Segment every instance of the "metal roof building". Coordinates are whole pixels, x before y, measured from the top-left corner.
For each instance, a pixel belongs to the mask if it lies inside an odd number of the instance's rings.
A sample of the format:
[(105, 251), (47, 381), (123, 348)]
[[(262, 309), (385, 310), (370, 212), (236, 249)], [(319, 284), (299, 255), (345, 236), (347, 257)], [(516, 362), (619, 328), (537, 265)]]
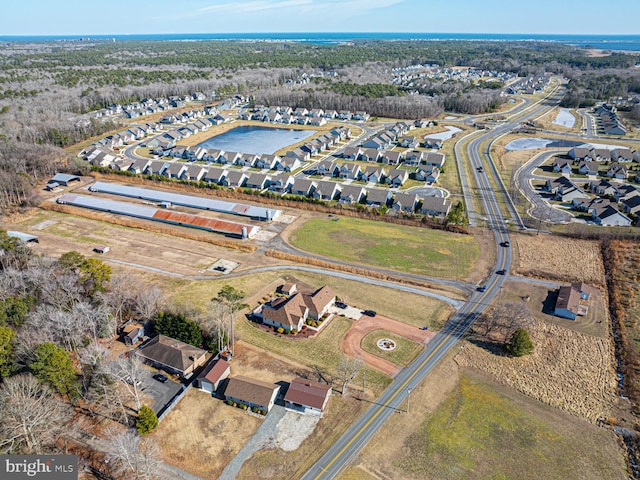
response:
[(48, 183), (57, 183), (61, 185), (67, 186), (69, 182), (74, 181), (80, 181), (81, 179), (79, 176), (75, 175), (65, 174), (61, 173), (57, 173)]
[(7, 235), (10, 237), (17, 238), (24, 243), (34, 242), (35, 243), (39, 243), (39, 240), (37, 236), (21, 232), (15, 231), (7, 231)]
[(232, 222), (190, 214), (176, 212), (111, 200), (107, 200), (86, 195), (64, 194), (55, 201), (60, 204), (65, 204), (107, 212), (166, 223), (181, 226), (185, 226), (242, 238), (250, 238), (258, 233), (260, 227), (251, 225)]
[(180, 194), (122, 185), (103, 182), (98, 181), (89, 187), (90, 191), (110, 194), (142, 199), (159, 202), (167, 202), (176, 205), (243, 216), (270, 221), (278, 217), (282, 212), (278, 210), (255, 206), (189, 195)]

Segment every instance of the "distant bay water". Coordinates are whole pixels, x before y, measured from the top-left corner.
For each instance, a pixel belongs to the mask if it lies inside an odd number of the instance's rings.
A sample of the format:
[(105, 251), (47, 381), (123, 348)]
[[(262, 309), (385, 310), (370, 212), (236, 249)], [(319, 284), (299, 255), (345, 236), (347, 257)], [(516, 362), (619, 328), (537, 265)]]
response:
[(561, 43), (583, 48), (640, 52), (640, 35), (574, 35), (552, 34), (489, 34), (459, 33), (375, 33), (371, 32), (343, 33), (324, 33), (211, 33), (189, 34), (143, 34), (121, 35), (13, 36), (0, 36), (0, 41), (7, 42), (31, 42), (77, 40), (85, 39), (111, 41), (195, 41), (218, 40), (288, 41), (321, 44), (334, 44), (367, 39), (392, 40), (429, 40), (433, 41), (454, 40), (515, 41), (544, 41)]

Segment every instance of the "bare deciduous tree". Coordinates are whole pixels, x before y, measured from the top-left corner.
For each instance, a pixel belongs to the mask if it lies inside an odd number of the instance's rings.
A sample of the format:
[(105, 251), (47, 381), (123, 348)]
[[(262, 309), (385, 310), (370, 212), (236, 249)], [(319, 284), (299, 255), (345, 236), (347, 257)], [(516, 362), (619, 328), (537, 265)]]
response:
[(138, 292), (135, 308), (139, 316), (144, 320), (151, 320), (160, 310), (163, 298), (163, 293), (157, 286), (152, 286), (152, 287), (144, 289)]
[(336, 370), (337, 378), (341, 385), (341, 395), (344, 395), (348, 384), (356, 378), (362, 367), (362, 361), (358, 359), (352, 358), (344, 358), (339, 364)]
[(134, 402), (136, 411), (142, 406), (142, 396), (147, 387), (146, 380), (148, 376), (148, 372), (139, 358), (135, 355), (128, 358), (120, 358), (106, 364), (106, 372), (114, 379), (121, 382), (130, 399)]
[(108, 437), (109, 445), (107, 457), (111, 465), (112, 471), (120, 478), (125, 478), (135, 480), (150, 480), (159, 478), (158, 471), (161, 464), (161, 455), (160, 448), (152, 437), (147, 437), (143, 439), (133, 430), (128, 430), (121, 433), (111, 432)]
[(63, 430), (70, 417), (70, 411), (69, 407), (57, 399), (49, 388), (41, 383), (31, 374), (22, 374), (6, 379), (0, 388), (0, 451), (11, 453), (41, 453), (52, 447), (57, 437)]

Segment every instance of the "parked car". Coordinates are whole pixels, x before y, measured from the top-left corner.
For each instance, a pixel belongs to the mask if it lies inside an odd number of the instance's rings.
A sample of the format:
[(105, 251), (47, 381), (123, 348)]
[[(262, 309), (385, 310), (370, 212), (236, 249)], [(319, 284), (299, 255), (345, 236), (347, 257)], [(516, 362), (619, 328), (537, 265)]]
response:
[(362, 313), (365, 315), (372, 317), (374, 317), (376, 316), (376, 312), (373, 310), (364, 310)]
[(507, 248), (510, 247), (510, 242), (508, 241), (503, 242), (501, 244), (502, 246)]
[(496, 271), (496, 274), (501, 275), (505, 275), (507, 270), (503, 269), (501, 270)]
[(162, 383), (166, 383), (168, 380), (168, 379), (165, 375), (157, 373), (159, 374), (153, 374), (153, 379), (154, 379)]
[(421, 330), (427, 331), (429, 327), (428, 326), (425, 326), (421, 327)]
[(335, 305), (338, 308), (342, 309), (346, 309), (348, 305), (346, 303), (342, 302), (336, 302)]
[(477, 291), (480, 292), (485, 292), (487, 288), (486, 286), (479, 286), (478, 288), (477, 286)]
[(223, 266), (218, 266), (214, 267), (214, 269), (215, 271), (226, 272), (227, 268)]

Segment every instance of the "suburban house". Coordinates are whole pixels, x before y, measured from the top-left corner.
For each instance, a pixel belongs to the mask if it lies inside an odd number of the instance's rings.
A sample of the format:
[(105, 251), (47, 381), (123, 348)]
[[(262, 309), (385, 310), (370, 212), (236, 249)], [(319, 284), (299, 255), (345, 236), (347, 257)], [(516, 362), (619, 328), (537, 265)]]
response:
[(371, 162), (378, 162), (381, 157), (381, 151), (373, 148), (367, 148), (362, 150), (361, 159), (362, 161)]
[(438, 149), (438, 150), (442, 148), (443, 146), (443, 142), (441, 139), (424, 137), (424, 146), (425, 148)]
[(599, 225), (606, 226), (630, 226), (632, 223), (631, 219), (619, 211), (615, 205), (608, 202), (603, 202), (600, 204), (589, 208), (592, 215), (594, 222)]
[(144, 173), (148, 175), (162, 175), (165, 169), (168, 168), (169, 164), (161, 161), (151, 161), (147, 166)]
[(242, 376), (230, 377), (224, 393), (225, 400), (245, 405), (251, 408), (255, 407), (268, 413), (274, 404), (280, 389), (278, 385), (268, 383)]
[(363, 186), (357, 185), (347, 185), (343, 186), (339, 201), (341, 203), (347, 204), (351, 204), (360, 203), (366, 195), (366, 191)]
[(189, 165), (186, 170), (184, 170), (181, 176), (182, 179), (192, 181), (201, 181), (207, 172), (202, 166), (196, 165)]
[(403, 152), (395, 151), (383, 151), (382, 154), (382, 163), (389, 165), (399, 165), (403, 157)]
[(407, 166), (417, 166), (421, 164), (424, 156), (424, 152), (415, 150), (411, 150), (405, 154), (404, 163)]
[(571, 149), (568, 153), (570, 157), (574, 160), (595, 160), (595, 158), (592, 154), (592, 149), (584, 147), (576, 147)]
[(416, 148), (418, 147), (420, 142), (419, 141), (415, 136), (409, 136), (405, 137), (401, 140), (400, 145), (405, 148)]
[(292, 152), (287, 152), (286, 156), (279, 159), (276, 164), (276, 169), (280, 171), (289, 172), (299, 169), (302, 164), (299, 156), (288, 155)]
[(311, 180), (303, 178), (296, 178), (294, 184), (291, 186), (290, 191), (292, 195), (310, 196), (314, 192), (316, 187), (317, 187), (317, 183)]
[(158, 335), (150, 340), (139, 348), (135, 353), (153, 365), (168, 372), (177, 374), (185, 378), (190, 378), (196, 368), (204, 364), (207, 352), (204, 350), (164, 335)]
[(255, 165), (256, 168), (269, 169), (275, 169), (277, 164), (280, 160), (280, 156), (269, 154), (263, 154), (256, 160)]
[(255, 172), (249, 173), (249, 175), (245, 183), (245, 187), (255, 189), (261, 190), (266, 188), (269, 184), (270, 178), (268, 175)]
[(612, 163), (607, 171), (606, 176), (611, 178), (622, 179), (626, 179), (628, 175), (628, 167), (624, 165), (617, 163)]
[(405, 170), (390, 169), (387, 175), (386, 183), (391, 185), (392, 187), (397, 188), (402, 186), (408, 180), (409, 172)]
[(637, 216), (640, 212), (640, 195), (636, 195), (622, 201), (620, 204), (622, 211), (628, 214), (636, 215)]
[(451, 202), (446, 199), (442, 197), (427, 197), (423, 199), (421, 210), (421, 213), (427, 216), (446, 217), (451, 209)]
[(331, 177), (335, 176), (339, 168), (337, 164), (329, 160), (324, 160), (316, 165), (316, 174), (322, 176), (327, 176)]
[(312, 194), (313, 198), (322, 200), (329, 201), (336, 199), (340, 192), (340, 186), (337, 182), (327, 181), (319, 181), (315, 190)]
[(397, 193), (396, 195), (391, 209), (397, 212), (410, 213), (414, 213), (418, 204), (420, 199), (417, 194), (405, 193)]
[(223, 380), (229, 377), (230, 373), (230, 363), (223, 359), (217, 359), (208, 364), (198, 377), (196, 383), (200, 389), (212, 394), (218, 390)]
[(269, 190), (273, 192), (283, 194), (288, 192), (293, 184), (295, 179), (292, 175), (281, 174), (276, 176), (272, 177), (269, 183)]
[(558, 158), (556, 158), (553, 163), (553, 171), (555, 172), (559, 172), (563, 174), (571, 174), (572, 170), (572, 161)]
[(254, 154), (253, 154), (243, 153), (245, 154), (240, 154), (240, 155), (236, 160), (235, 164), (238, 165), (248, 167), (253, 167), (258, 159), (258, 155)]
[(622, 163), (627, 163), (635, 161), (640, 161), (640, 158), (637, 151), (632, 151), (631, 149), (622, 147), (611, 150), (611, 154), (612, 160)]
[(221, 180), (221, 184), (228, 187), (233, 188), (243, 187), (245, 184), (248, 177), (243, 171), (239, 170), (228, 170), (225, 177)]
[(346, 163), (340, 166), (339, 173), (339, 177), (345, 179), (353, 179), (353, 180), (357, 179), (360, 173), (360, 166), (356, 164), (350, 163)]
[(580, 174), (587, 175), (598, 175), (599, 164), (594, 161), (590, 161), (584, 160), (579, 163), (578, 170)]
[(335, 295), (329, 287), (324, 286), (310, 293), (295, 292), (287, 298), (279, 297), (264, 305), (261, 313), (264, 324), (272, 326), (275, 328), (282, 328), (287, 331), (300, 331), (308, 317), (318, 321), (335, 302)]
[(347, 160), (354, 161), (360, 160), (359, 159), (363, 150), (359, 147), (346, 147), (344, 150), (343, 154), (343, 158)]
[(373, 207), (387, 206), (389, 201), (392, 197), (392, 193), (388, 190), (384, 189), (370, 189), (367, 195), (366, 204)]
[(169, 178), (177, 179), (181, 178), (182, 173), (186, 170), (187, 166), (183, 163), (170, 163), (166, 169), (161, 174)]
[(330, 385), (324, 384), (301, 378), (294, 378), (291, 382), (287, 391), (284, 397), (285, 405), (285, 409), (308, 415), (322, 417), (325, 408), (330, 398), (332, 389)]
[(442, 169), (445, 163), (445, 155), (440, 153), (434, 152), (427, 152), (423, 159), (425, 165), (430, 166), (437, 167), (440, 169)]
[(434, 183), (437, 182), (441, 172), (438, 167), (427, 166), (423, 166), (418, 168), (414, 175), (416, 180), (423, 181), (430, 183)]
[(382, 183), (386, 175), (386, 171), (380, 167), (368, 166), (370, 167), (366, 167), (365, 171), (361, 173), (361, 179), (368, 182)]
[(151, 160), (145, 159), (139, 158), (141, 159), (136, 159), (133, 164), (129, 167), (129, 171), (136, 174), (140, 174), (146, 171), (146, 170), (148, 166), (151, 162)]
[(204, 174), (203, 181), (211, 183), (222, 184), (227, 175), (228, 171), (221, 168), (211, 168)]
[(563, 176), (562, 176), (552, 180), (550, 179), (547, 180), (546, 189), (553, 195), (555, 199), (564, 202), (570, 202), (575, 198), (581, 198), (587, 195), (576, 185), (570, 180)]
[(595, 193), (599, 195), (614, 196), (617, 192), (617, 185), (606, 180), (601, 180), (600, 182), (591, 184), (591, 190)]

